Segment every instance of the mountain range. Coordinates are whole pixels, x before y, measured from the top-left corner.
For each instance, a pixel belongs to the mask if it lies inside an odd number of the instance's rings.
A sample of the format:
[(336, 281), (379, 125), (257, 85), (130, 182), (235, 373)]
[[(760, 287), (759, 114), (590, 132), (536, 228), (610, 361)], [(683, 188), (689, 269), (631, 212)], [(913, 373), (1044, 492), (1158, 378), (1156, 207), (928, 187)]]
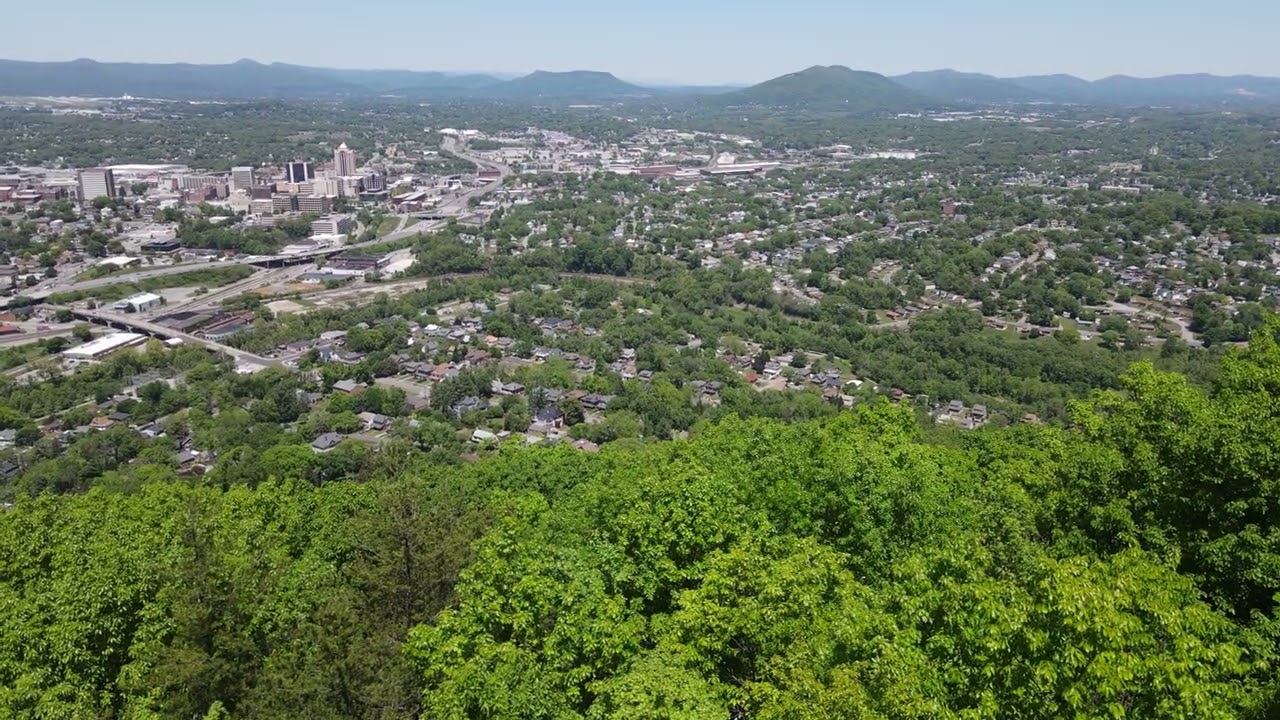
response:
[(1175, 75), (1153, 78), (1114, 76), (1091, 82), (1065, 74), (1006, 78), (944, 69), (890, 77), (840, 66), (816, 66), (747, 87), (652, 87), (626, 82), (607, 72), (578, 71), (560, 72), (539, 71), (507, 80), (490, 74), (392, 70), (343, 70), (244, 60), (224, 65), (107, 63), (83, 59), (66, 62), (0, 61), (0, 96), (129, 96), (180, 99), (317, 98), (395, 96), (417, 99), (480, 99), (518, 101), (593, 101), (649, 98), (701, 103), (709, 107), (757, 106), (851, 112), (897, 112), (978, 104), (1044, 102), (1115, 106), (1134, 105), (1205, 106), (1227, 104), (1280, 104), (1280, 78), (1249, 76)]

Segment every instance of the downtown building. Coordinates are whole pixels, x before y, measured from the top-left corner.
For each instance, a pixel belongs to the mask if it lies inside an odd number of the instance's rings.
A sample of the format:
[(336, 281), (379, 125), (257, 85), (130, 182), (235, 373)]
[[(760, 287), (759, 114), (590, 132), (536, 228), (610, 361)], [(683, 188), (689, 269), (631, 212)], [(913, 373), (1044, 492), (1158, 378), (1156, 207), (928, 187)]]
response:
[(82, 203), (88, 203), (100, 197), (115, 198), (117, 194), (113, 171), (107, 168), (95, 168), (80, 171), (77, 176), (79, 198)]
[(355, 152), (349, 149), (344, 141), (336, 150), (334, 156), (334, 166), (335, 172), (339, 177), (356, 176), (356, 156)]
[(310, 162), (291, 162), (287, 164), (285, 169), (287, 182), (295, 184), (303, 184), (315, 179), (315, 171)]
[(238, 190), (244, 190), (248, 191), (252, 190), (255, 184), (254, 168), (247, 166), (232, 167), (232, 188)]

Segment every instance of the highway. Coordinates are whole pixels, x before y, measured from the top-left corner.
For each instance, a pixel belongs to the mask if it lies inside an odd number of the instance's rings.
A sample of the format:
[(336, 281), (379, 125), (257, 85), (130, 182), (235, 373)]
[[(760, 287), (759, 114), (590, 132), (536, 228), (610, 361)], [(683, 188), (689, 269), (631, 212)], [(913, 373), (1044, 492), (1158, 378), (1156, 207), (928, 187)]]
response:
[(194, 296), (186, 302), (174, 305), (164, 306), (155, 310), (156, 314), (170, 315), (175, 313), (195, 311), (207, 307), (214, 307), (222, 301), (249, 291), (268, 286), (286, 279), (291, 273), (300, 272), (299, 268), (282, 268), (259, 273), (245, 279), (214, 290), (204, 295)]

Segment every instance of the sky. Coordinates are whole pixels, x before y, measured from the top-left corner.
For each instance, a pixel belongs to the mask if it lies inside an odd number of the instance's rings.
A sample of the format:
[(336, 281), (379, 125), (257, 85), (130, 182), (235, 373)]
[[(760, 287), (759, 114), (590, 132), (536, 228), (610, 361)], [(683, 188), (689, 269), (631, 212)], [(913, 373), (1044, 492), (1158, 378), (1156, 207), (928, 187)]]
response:
[(535, 70), (602, 70), (632, 81), (695, 84), (753, 83), (810, 66), (836, 64), (893, 75), (916, 70), (947, 68), (1006, 76), (1067, 73), (1090, 79), (1116, 74), (1143, 76), (1197, 72), (1280, 76), (1280, 53), (1272, 40), (1280, 18), (1280, 3), (1266, 0), (975, 0), (964, 2), (932, 0), (645, 0), (623, 4), (604, 0), (486, 0), (479, 2), (424, 0), (305, 0), (209, 0), (205, 2), (61, 0), (54, 5), (15, 1), (3, 11), (5, 29), (0, 58), (47, 61), (86, 58), (107, 61), (224, 63), (242, 59), (328, 67), (525, 73)]

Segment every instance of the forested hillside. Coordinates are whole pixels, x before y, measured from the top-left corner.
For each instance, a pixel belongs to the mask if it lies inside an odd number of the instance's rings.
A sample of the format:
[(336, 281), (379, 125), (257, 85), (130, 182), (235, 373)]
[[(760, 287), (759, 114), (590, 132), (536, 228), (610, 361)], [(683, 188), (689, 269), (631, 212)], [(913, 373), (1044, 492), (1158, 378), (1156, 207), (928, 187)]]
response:
[(883, 402), (809, 424), (729, 417), (681, 442), (609, 444), (597, 456), (560, 448), (512, 448), (470, 466), (398, 465), (386, 457), (356, 480), (314, 484), (306, 448), (280, 448), (257, 464), (269, 478), (215, 474), (207, 481), (106, 477), (82, 494), (25, 496), (0, 517), (0, 716), (25, 718), (1276, 718), (1280, 580), (1280, 320), (1270, 316), (1249, 347), (1228, 353), (1212, 387), (1202, 390), (1144, 363), (1127, 372), (1120, 388), (1074, 404), (1066, 430), (1028, 425), (953, 435), (922, 431), (910, 410)]

